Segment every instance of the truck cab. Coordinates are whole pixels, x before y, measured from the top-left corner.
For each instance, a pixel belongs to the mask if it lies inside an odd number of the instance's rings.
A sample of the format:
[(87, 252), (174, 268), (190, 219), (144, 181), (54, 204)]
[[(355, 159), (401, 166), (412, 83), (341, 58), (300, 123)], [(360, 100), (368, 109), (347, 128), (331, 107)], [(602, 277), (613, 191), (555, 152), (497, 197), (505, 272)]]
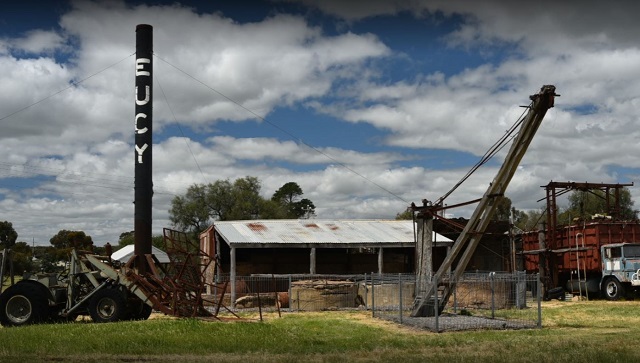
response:
[(616, 243), (601, 246), (602, 268), (602, 278), (600, 284), (600, 288), (605, 298), (609, 300), (617, 300), (625, 296), (626, 292), (636, 287), (640, 286), (640, 243)]

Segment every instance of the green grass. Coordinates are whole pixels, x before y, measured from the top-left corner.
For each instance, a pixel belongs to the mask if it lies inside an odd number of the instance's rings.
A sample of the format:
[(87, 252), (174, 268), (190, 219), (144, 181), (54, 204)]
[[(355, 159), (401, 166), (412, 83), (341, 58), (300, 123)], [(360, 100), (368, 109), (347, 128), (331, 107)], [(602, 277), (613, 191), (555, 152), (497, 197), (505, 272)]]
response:
[(0, 361), (15, 362), (29, 361), (98, 362), (244, 362), (415, 362), (435, 361), (458, 362), (615, 362), (640, 360), (640, 353), (634, 341), (640, 332), (639, 302), (550, 302), (543, 305), (543, 329), (508, 331), (478, 331), (443, 333), (439, 334), (407, 328), (388, 322), (372, 318), (368, 312), (296, 313), (266, 316), (265, 321), (219, 323), (190, 319), (159, 318), (141, 322), (125, 322), (110, 324), (95, 324), (81, 321), (68, 324), (39, 325), (16, 328), (0, 328)]

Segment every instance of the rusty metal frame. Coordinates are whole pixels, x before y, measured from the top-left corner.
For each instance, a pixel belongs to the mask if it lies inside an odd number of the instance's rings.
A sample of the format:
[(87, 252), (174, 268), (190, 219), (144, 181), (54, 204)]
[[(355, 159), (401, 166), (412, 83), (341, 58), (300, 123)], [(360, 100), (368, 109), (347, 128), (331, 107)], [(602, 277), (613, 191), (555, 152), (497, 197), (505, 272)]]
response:
[(151, 254), (144, 255), (148, 269), (141, 273), (135, 268), (136, 262), (135, 254), (120, 270), (132, 284), (128, 287), (130, 291), (140, 290), (147, 299), (143, 301), (164, 314), (179, 317), (192, 317), (209, 318), (221, 320), (218, 315), (222, 308), (232, 314), (236, 318), (240, 318), (222, 303), (226, 290), (226, 284), (218, 300), (205, 298), (207, 283), (205, 279), (205, 273), (211, 263), (218, 263), (201, 249), (198, 243), (191, 241), (185, 233), (165, 228), (163, 234), (165, 249), (170, 261), (166, 268)]
[[(589, 192), (593, 194), (595, 190), (603, 191), (607, 213), (615, 220), (619, 219), (621, 210), (620, 203), (620, 190), (627, 186), (633, 186), (633, 183), (627, 184), (613, 184), (580, 182), (553, 182), (553, 181), (544, 186), (540, 186), (545, 188), (546, 192), (546, 203), (547, 225), (546, 229), (548, 232), (546, 238), (546, 249), (557, 249), (557, 239), (554, 232), (558, 226), (557, 217), (558, 208), (557, 205), (557, 197), (567, 193), (571, 191), (578, 190)], [(611, 189), (614, 193), (613, 206), (611, 202)], [(539, 201), (545, 200), (541, 198)]]

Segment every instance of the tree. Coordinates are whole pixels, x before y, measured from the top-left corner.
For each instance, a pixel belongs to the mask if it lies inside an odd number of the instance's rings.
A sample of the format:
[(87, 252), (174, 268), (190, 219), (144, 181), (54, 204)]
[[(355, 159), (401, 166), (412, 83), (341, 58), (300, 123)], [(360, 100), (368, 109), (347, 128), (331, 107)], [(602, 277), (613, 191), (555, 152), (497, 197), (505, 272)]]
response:
[[(135, 244), (134, 235), (134, 231), (130, 231), (128, 232), (124, 232), (120, 234), (118, 242), (118, 248), (114, 250), (116, 250), (125, 246)], [(152, 236), (152, 245), (160, 249), (164, 249), (164, 238), (160, 234), (156, 236)]]
[(234, 182), (231, 194), (233, 197), (234, 203), (227, 218), (230, 220), (248, 220), (261, 218), (261, 213), (264, 206), (264, 200), (260, 195), (261, 184), (257, 177), (246, 176), (248, 177), (238, 179)]
[(315, 206), (312, 201), (306, 198), (299, 201), (293, 203), (292, 210), (294, 217), (298, 218), (307, 219), (315, 216)]
[(50, 240), (51, 245), (58, 249), (71, 249), (73, 248), (81, 250), (91, 250), (93, 247), (93, 242), (91, 237), (86, 235), (84, 231), (77, 231), (61, 230), (53, 237)]
[(179, 229), (186, 232), (197, 233), (203, 230), (214, 220), (243, 220), (266, 219), (301, 218), (312, 216), (315, 212), (315, 205), (308, 199), (298, 199), (303, 194), (300, 187), (295, 183), (287, 183), (277, 191), (271, 199), (265, 199), (260, 195), (261, 183), (259, 178), (248, 176), (243, 178), (236, 179), (233, 183), (228, 180), (219, 180), (211, 184), (195, 184), (188, 188), (185, 196), (177, 196), (173, 199), (169, 215), (172, 224)]
[(516, 210), (515, 214), (515, 218), (514, 225), (521, 230), (526, 231), (530, 231), (537, 230), (541, 221), (547, 222), (544, 218), (545, 211), (541, 210), (530, 210), (526, 212), (518, 211)]
[(512, 203), (509, 197), (501, 196), (496, 199), (495, 204), (496, 202), (496, 208), (493, 215), (493, 221), (509, 221), (511, 216)]
[(189, 187), (185, 196), (176, 196), (172, 201), (172, 205), (169, 214), (170, 219), (174, 226), (183, 231), (198, 232), (205, 229), (212, 220), (241, 220), (258, 218), (264, 205), (264, 200), (259, 194), (261, 185), (257, 178), (249, 177), (237, 179), (233, 184), (228, 180), (219, 180), (212, 184), (195, 184)]
[(18, 234), (14, 229), (11, 222), (5, 221), (0, 222), (0, 248), (11, 248), (15, 243), (17, 239)]
[(303, 193), (302, 189), (297, 183), (293, 182), (287, 182), (274, 193), (272, 197), (272, 200), (285, 204), (293, 204)]
[(130, 231), (128, 232), (124, 232), (120, 234), (118, 241), (118, 247), (120, 248), (125, 246), (128, 245), (134, 244), (134, 231)]
[[(587, 191), (575, 190), (568, 196), (569, 206), (558, 215), (558, 224), (567, 224), (572, 223), (572, 220), (576, 218), (587, 219), (596, 214), (610, 215), (612, 211), (606, 209), (606, 196), (604, 191), (595, 189)], [(634, 201), (631, 198), (630, 190), (623, 187), (620, 191), (620, 212), (618, 217), (623, 220), (634, 220), (638, 218), (637, 211), (633, 210)], [(610, 192), (610, 209), (615, 205), (614, 195)]]
[(32, 272), (33, 268), (32, 255), (32, 250), (28, 243), (24, 242), (18, 242), (12, 247), (13, 257), (13, 265), (15, 273), (20, 274), (26, 272)]
[(279, 204), (286, 210), (288, 218), (308, 218), (315, 215), (315, 206), (311, 200), (304, 198), (305, 199), (300, 199), (303, 194), (302, 188), (296, 182), (287, 182), (273, 194), (271, 200)]
[(192, 230), (199, 231), (205, 229), (211, 218), (211, 213), (214, 213), (215, 207), (212, 207), (209, 194), (213, 186), (209, 186), (194, 184), (188, 188), (185, 196), (177, 196), (172, 200), (169, 212), (169, 217), (173, 225), (182, 230)]
[(408, 208), (403, 211), (404, 212), (397, 213), (395, 219), (398, 220), (413, 220), (413, 211), (409, 208)]

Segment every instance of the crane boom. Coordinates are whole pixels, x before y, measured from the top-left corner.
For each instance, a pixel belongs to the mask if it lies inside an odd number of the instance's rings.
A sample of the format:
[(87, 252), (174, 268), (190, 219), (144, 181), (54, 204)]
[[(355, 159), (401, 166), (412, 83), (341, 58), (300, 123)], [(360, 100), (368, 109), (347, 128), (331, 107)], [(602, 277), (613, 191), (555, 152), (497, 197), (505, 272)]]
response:
[(538, 93), (530, 96), (531, 102), (529, 109), (511, 146), (500, 169), (486, 191), (462, 232), (456, 240), (450, 251), (424, 291), (417, 291), (411, 316), (431, 316), (435, 314), (436, 299), (435, 298), (443, 278), (451, 270), (453, 262), (458, 259), (449, 284), (444, 285), (442, 296), (437, 299), (439, 313), (443, 310), (455, 286), (455, 282), (460, 278), (486, 229), (496, 208), (496, 198), (504, 195), (505, 191), (544, 117), (548, 109), (554, 107), (554, 97), (558, 96), (553, 85), (544, 85)]

